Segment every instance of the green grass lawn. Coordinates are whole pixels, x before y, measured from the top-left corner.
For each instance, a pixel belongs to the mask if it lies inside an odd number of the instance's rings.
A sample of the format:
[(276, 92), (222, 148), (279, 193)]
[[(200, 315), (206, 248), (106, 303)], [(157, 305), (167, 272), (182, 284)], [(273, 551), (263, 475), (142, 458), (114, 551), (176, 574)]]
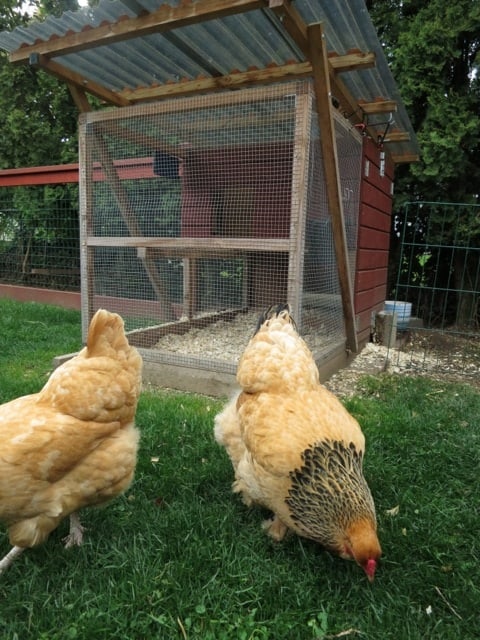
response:
[[(210, 398), (164, 391), (143, 391), (136, 419), (142, 435), (136, 479), (126, 495), (100, 510), (85, 510), (82, 522), (88, 529), (83, 547), (65, 550), (60, 542), (68, 527), (64, 522), (43, 546), (24, 553), (0, 579), (0, 636), (3, 640), (130, 639), (249, 640), (300, 640), (337, 638), (379, 640), (472, 640), (480, 638), (480, 546), (479, 542), (480, 394), (471, 387), (416, 378), (383, 375), (363, 378), (361, 394), (345, 402), (359, 420), (367, 437), (365, 472), (375, 498), (384, 556), (372, 585), (357, 565), (329, 555), (313, 543), (294, 537), (276, 545), (259, 529), (264, 513), (248, 509), (230, 491), (232, 469), (224, 451), (213, 441), (213, 418), (223, 403)], [(51, 357), (80, 348), (80, 314), (46, 306), (0, 300), (0, 401), (40, 389), (51, 370)], [(0, 533), (0, 555), (10, 548), (3, 528)]]

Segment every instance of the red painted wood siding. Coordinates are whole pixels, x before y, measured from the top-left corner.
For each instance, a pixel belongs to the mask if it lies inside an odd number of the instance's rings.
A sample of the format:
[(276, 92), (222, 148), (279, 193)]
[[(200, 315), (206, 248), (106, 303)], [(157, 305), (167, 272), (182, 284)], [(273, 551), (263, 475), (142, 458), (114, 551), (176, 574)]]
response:
[(362, 172), (357, 250), (357, 260), (354, 287), (354, 300), (357, 325), (357, 334), (360, 345), (368, 341), (375, 312), (382, 309), (386, 295), (388, 258), (389, 252), (392, 204), (393, 164), (385, 157), (384, 176), (381, 175), (381, 150), (370, 138), (365, 138)]
[[(79, 167), (78, 163), (62, 165), (44, 166), (0, 170), (0, 187), (15, 186), (27, 186), (51, 184), (79, 183)], [(113, 161), (120, 179), (154, 178), (153, 167), (153, 157), (148, 157)], [(105, 176), (100, 164), (95, 164), (93, 177), (95, 181), (105, 180)]]
[(272, 143), (227, 148), (211, 151), (193, 152), (186, 157), (182, 169), (182, 237), (207, 237), (217, 235), (232, 237), (285, 238), (289, 236), (293, 148), (290, 144)]

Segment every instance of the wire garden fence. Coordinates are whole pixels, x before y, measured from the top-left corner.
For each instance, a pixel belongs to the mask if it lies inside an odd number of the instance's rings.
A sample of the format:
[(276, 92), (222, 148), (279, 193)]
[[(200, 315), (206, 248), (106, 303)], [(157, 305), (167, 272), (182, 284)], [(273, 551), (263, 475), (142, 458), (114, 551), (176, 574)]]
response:
[(474, 378), (478, 377), (480, 368), (480, 205), (452, 203), (427, 202), (415, 202), (406, 204), (403, 217), (397, 220), (397, 232), (401, 245), (395, 293), (395, 301), (409, 301), (412, 305), (412, 316), (407, 330), (399, 333), (398, 349), (389, 354), (390, 363), (403, 368), (448, 374), (457, 374)]
[(80, 255), (78, 187), (75, 183), (66, 185), (45, 185), (22, 187), (5, 187), (0, 190), (0, 279), (1, 283), (70, 291), (80, 291)]

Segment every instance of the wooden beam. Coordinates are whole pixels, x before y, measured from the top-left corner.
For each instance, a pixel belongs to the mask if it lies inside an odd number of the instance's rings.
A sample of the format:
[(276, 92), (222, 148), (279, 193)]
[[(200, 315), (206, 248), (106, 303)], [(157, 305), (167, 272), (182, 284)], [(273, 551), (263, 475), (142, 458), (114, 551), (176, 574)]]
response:
[(392, 160), (394, 164), (401, 164), (419, 162), (420, 160), (420, 156), (416, 154), (391, 154), (391, 160)]
[[(115, 197), (121, 215), (128, 229), (130, 236), (137, 237), (141, 234), (137, 221), (137, 214), (130, 202), (130, 198), (120, 179), (106, 143), (100, 134), (94, 134), (93, 140), (96, 152), (105, 173), (106, 179)], [(155, 261), (147, 252), (144, 257), (140, 259), (154, 291), (162, 305), (165, 312), (165, 319), (170, 320), (175, 318), (175, 313), (170, 302), (161, 277), (159, 275)], [(123, 246), (118, 238), (116, 246)]]
[(127, 99), (86, 78), (80, 74), (71, 70), (46, 56), (34, 52), (29, 57), (29, 64), (34, 68), (40, 68), (66, 82), (70, 85), (74, 85), (78, 87), (83, 91), (87, 91), (101, 99), (117, 106), (126, 106), (130, 103)]
[(291, 306), (295, 317), (300, 327), (302, 323), (302, 308), (301, 304), (303, 284), (306, 224), (307, 214), (307, 189), (310, 154), (309, 152), (312, 104), (312, 99), (309, 94), (296, 96), (296, 114), (294, 140), (295, 144), (293, 155), (290, 216), (290, 245), (288, 269), (288, 284), (287, 299)]
[(353, 294), (350, 274), (339, 168), (334, 121), (332, 111), (332, 101), (329, 66), (325, 35), (321, 24), (310, 24), (307, 30), (309, 47), (309, 55), (313, 68), (313, 79), (317, 105), (318, 117), (328, 204), (331, 216), (333, 236), (338, 272), (346, 334), (346, 346), (351, 352), (356, 352), (358, 348), (355, 320)]
[(333, 54), (329, 54), (329, 61), (332, 68), (336, 73), (343, 72), (356, 71), (364, 69), (373, 68), (376, 63), (376, 57), (374, 52), (351, 51), (344, 55)]
[(312, 70), (309, 62), (293, 63), (281, 66), (235, 73), (213, 78), (204, 78), (143, 88), (132, 90), (124, 90), (118, 94), (131, 103), (150, 101), (166, 98), (184, 96), (202, 92), (217, 91), (223, 89), (232, 89), (247, 86), (274, 83), (283, 80), (291, 80), (311, 76)]
[(210, 237), (206, 238), (188, 237), (179, 237), (171, 238), (159, 237), (127, 236), (123, 237), (97, 236), (91, 235), (86, 240), (87, 246), (102, 246), (109, 247), (114, 246), (155, 248), (167, 252), (182, 252), (186, 255), (190, 252), (203, 251), (212, 254), (219, 252), (230, 252), (234, 251), (245, 252), (288, 252), (290, 248), (289, 239), (267, 238), (232, 238)]
[(70, 54), (92, 48), (99, 47), (130, 39), (179, 28), (204, 21), (222, 18), (226, 16), (263, 8), (267, 6), (266, 0), (228, 0), (202, 0), (202, 2), (182, 2), (175, 8), (164, 2), (157, 10), (147, 14), (128, 18), (123, 17), (116, 22), (84, 30), (80, 32), (71, 33), (27, 46), (21, 47), (10, 54), (9, 58), (12, 63), (26, 62), (32, 53), (45, 54), (51, 57)]
[[(171, 97), (185, 96), (201, 92), (205, 92), (259, 85), (304, 78), (312, 75), (312, 66), (310, 61), (284, 64), (280, 66), (270, 66), (266, 68), (233, 73), (219, 77), (203, 78), (134, 89), (125, 89), (117, 94), (132, 103), (151, 101)], [(371, 67), (375, 59), (374, 54), (365, 54), (358, 52), (342, 56), (336, 55), (328, 57), (334, 71), (345, 71)]]
[[(307, 26), (299, 13), (289, 0), (269, 0), (269, 6), (279, 17), (283, 26), (295, 42), (306, 58), (309, 59), (309, 52), (307, 36)], [(329, 61), (333, 70), (337, 72), (344, 72), (375, 67), (376, 61), (376, 57), (374, 52), (349, 51), (346, 55), (340, 55), (334, 52), (329, 54)]]
[(80, 113), (86, 113), (91, 111), (91, 106), (89, 102), (86, 94), (84, 90), (82, 90), (76, 85), (72, 83), (67, 83), (71, 94), (74, 101)]
[(273, 10), (276, 15), (280, 18), (282, 25), (287, 31), (307, 59), (309, 58), (308, 53), (307, 26), (301, 16), (293, 5), (292, 5), (290, 0), (269, 0), (269, 8)]
[(368, 103), (366, 102), (358, 102), (359, 106), (363, 113), (367, 115), (396, 112), (397, 108), (397, 103), (392, 100), (377, 100)]
[(389, 143), (408, 142), (411, 138), (409, 133), (404, 131), (392, 131), (386, 135), (382, 142), (384, 143)]

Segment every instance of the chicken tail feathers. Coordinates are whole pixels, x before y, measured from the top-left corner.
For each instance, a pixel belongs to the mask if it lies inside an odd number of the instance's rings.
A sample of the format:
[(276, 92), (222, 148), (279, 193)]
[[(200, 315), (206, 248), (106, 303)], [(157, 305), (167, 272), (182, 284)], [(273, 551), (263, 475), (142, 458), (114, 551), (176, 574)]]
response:
[(124, 331), (124, 323), (122, 318), (117, 314), (108, 312), (104, 309), (99, 309), (92, 318), (89, 328), (87, 339), (87, 352), (89, 357), (108, 355), (112, 355), (112, 352), (128, 351), (130, 347)]

